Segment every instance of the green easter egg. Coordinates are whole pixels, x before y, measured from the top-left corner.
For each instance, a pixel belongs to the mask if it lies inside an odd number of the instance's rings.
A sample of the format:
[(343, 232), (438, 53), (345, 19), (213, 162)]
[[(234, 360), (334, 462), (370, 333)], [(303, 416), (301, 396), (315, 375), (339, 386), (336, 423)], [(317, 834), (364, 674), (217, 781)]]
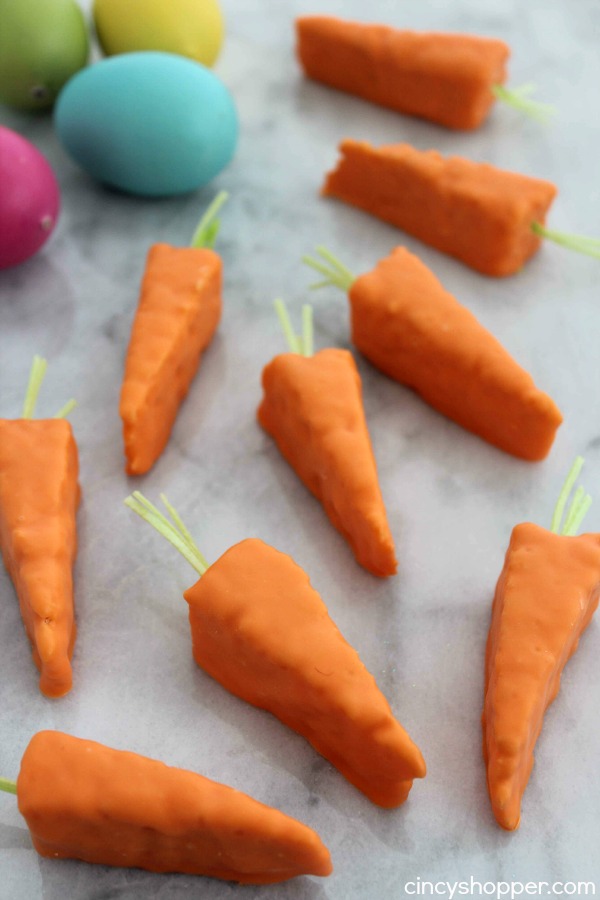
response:
[(20, 109), (44, 109), (52, 106), (62, 86), (72, 75), (86, 64), (89, 51), (89, 38), (82, 10), (75, 0), (0, 0), (0, 101)]

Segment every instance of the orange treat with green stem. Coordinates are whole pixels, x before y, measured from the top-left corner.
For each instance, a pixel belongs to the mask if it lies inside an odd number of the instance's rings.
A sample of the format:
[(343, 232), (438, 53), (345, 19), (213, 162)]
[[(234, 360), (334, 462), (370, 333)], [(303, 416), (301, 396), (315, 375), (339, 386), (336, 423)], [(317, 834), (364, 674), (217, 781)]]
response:
[(289, 557), (257, 539), (247, 539), (233, 546), (211, 566), (207, 565), (178, 516), (163, 497), (176, 526), (171, 525), (138, 491), (125, 502), (179, 548), (202, 576), (183, 596), (188, 601), (194, 658), (199, 665), (233, 694), (273, 714), (303, 736), (353, 784), (373, 802), (384, 807), (394, 808), (406, 800), (414, 779), (424, 777), (427, 771), (421, 753), (392, 713), (389, 704), (351, 646), (342, 637), (304, 571)]
[(264, 369), (262, 379), (264, 395), (258, 411), (258, 419), (261, 425), (275, 440), (280, 451), (306, 486), (322, 504), (332, 523), (348, 541), (358, 562), (375, 575), (383, 577), (395, 574), (397, 569), (394, 547), (381, 492), (362, 402), (360, 377), (351, 354), (346, 350), (329, 348), (312, 355), (312, 340), (308, 347), (303, 343), (301, 353), (292, 345), (291, 352), (276, 356)]
[(495, 89), (505, 81), (509, 47), (501, 40), (461, 34), (425, 33), (395, 29), (386, 25), (359, 23), (326, 16), (305, 16), (296, 20), (297, 54), (306, 75), (310, 78), (393, 110), (427, 119), (452, 129), (470, 130), (481, 126), (496, 98)]
[[(42, 694), (54, 698), (66, 694), (72, 687), (71, 659), (76, 635), (72, 570), (77, 549), (76, 512), (80, 496), (78, 481), (78, 452), (70, 424), (62, 418), (34, 420), (31, 416), (46, 365), (45, 360), (35, 357), (23, 418), (12, 420), (0, 419), (0, 545), (4, 562), (15, 587), (26, 632), (31, 642), (34, 661), (40, 672), (39, 686)], [(60, 414), (66, 414), (71, 403)]]
[[(561, 533), (557, 533), (563, 508), (550, 531), (530, 523), (519, 524), (513, 530), (503, 569), (496, 588), (486, 654), (485, 696), (483, 716), (483, 746), (491, 804), (497, 822), (506, 830), (515, 830), (520, 824), (522, 798), (534, 763), (534, 748), (541, 730), (545, 711), (559, 691), (562, 670), (573, 653), (597, 606), (600, 593), (600, 534), (575, 535), (589, 502), (578, 493)], [(578, 459), (565, 488), (570, 491), (583, 461)]]
[(426, 769), (420, 752), (393, 715), (387, 702), (354, 650), (343, 638), (303, 570), (288, 556), (253, 538), (231, 547), (184, 595), (189, 605), (194, 657), (201, 667), (233, 693), (256, 706), (267, 710), (303, 736), (370, 800), (383, 807), (395, 807), (405, 801), (415, 778), (425, 777)]
[(539, 249), (546, 215), (557, 191), (550, 182), (503, 170), (484, 163), (476, 163), (461, 157), (444, 158), (434, 150), (422, 152), (406, 144), (397, 144), (375, 148), (365, 142), (346, 140), (340, 146), (341, 158), (336, 169), (327, 175), (322, 192), (356, 206), (420, 239), (431, 246), (460, 260), (481, 273), (492, 276), (506, 276), (519, 271), (528, 259)]
[(127, 354), (119, 411), (122, 419), (127, 473), (131, 475), (143, 474), (151, 468), (166, 446), (180, 406), (186, 395), (199, 365), (202, 353), (210, 343), (220, 320), (222, 308), (222, 261), (211, 248), (218, 230), (218, 221), (213, 218), (228, 195), (220, 193), (204, 216), (189, 248), (178, 248), (162, 243), (154, 245), (149, 252)]
[(401, 246), (377, 264), (373, 270), (356, 278), (327, 251), (319, 249), (324, 262), (308, 257), (303, 260), (326, 276), (320, 284), (332, 284), (347, 291), (350, 303), (352, 340), (359, 350), (382, 372), (414, 390), (436, 410), (505, 452), (532, 461), (543, 459), (549, 452), (562, 419), (561, 413), (551, 398), (536, 387), (531, 377), (465, 307), (454, 298), (419, 259)]
[(332, 870), (329, 854), (317, 834), (308, 827), (238, 791), (195, 774), (134, 753), (115, 750), (95, 742), (80, 739), (55, 731), (37, 732), (24, 753), (16, 787), (19, 810), (27, 822), (35, 849), (43, 856), (55, 859), (71, 858), (104, 865), (141, 868), (155, 872), (175, 872), (208, 876), (251, 884), (269, 884), (305, 874), (327, 876)]

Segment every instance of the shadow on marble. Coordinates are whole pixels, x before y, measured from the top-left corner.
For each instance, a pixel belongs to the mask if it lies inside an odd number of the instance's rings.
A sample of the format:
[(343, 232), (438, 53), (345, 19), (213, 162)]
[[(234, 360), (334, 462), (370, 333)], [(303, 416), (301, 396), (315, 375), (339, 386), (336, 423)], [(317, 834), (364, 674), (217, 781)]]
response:
[(6, 825), (0, 823), (0, 850), (19, 849), (31, 850), (31, 840), (27, 829)]
[(306, 877), (277, 885), (255, 886), (240, 886), (235, 883), (199, 876), (151, 873), (136, 869), (121, 869), (67, 860), (55, 861), (40, 859), (39, 864), (42, 877), (44, 900), (63, 900), (67, 897), (71, 900), (151, 900), (156, 897), (162, 900), (179, 900), (194, 897), (204, 900), (223, 900), (240, 896), (258, 898), (275, 898), (279, 900), (324, 900), (328, 893), (318, 882)]
[(15, 341), (23, 332), (32, 355), (36, 352), (50, 357), (58, 356), (68, 345), (74, 328), (76, 305), (72, 284), (67, 273), (52, 262), (44, 253), (40, 253), (20, 266), (0, 272), (0, 338), (4, 341)]

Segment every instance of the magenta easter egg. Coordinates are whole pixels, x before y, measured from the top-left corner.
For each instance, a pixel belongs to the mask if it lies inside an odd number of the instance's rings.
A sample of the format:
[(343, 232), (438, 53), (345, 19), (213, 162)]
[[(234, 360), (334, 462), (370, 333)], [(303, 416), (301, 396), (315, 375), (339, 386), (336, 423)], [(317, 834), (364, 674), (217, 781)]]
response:
[(43, 155), (28, 141), (10, 129), (0, 126), (0, 270), (17, 265), (35, 254), (49, 238), (57, 221), (60, 204), (59, 188), (51, 167)]

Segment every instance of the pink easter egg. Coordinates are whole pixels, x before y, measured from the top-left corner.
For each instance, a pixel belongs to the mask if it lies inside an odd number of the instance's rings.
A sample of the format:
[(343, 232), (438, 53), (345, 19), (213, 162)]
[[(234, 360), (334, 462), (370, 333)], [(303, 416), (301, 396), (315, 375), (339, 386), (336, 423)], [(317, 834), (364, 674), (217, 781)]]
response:
[(0, 270), (17, 265), (35, 254), (49, 238), (57, 221), (60, 204), (59, 188), (53, 171), (45, 157), (28, 141), (10, 129), (0, 126)]

